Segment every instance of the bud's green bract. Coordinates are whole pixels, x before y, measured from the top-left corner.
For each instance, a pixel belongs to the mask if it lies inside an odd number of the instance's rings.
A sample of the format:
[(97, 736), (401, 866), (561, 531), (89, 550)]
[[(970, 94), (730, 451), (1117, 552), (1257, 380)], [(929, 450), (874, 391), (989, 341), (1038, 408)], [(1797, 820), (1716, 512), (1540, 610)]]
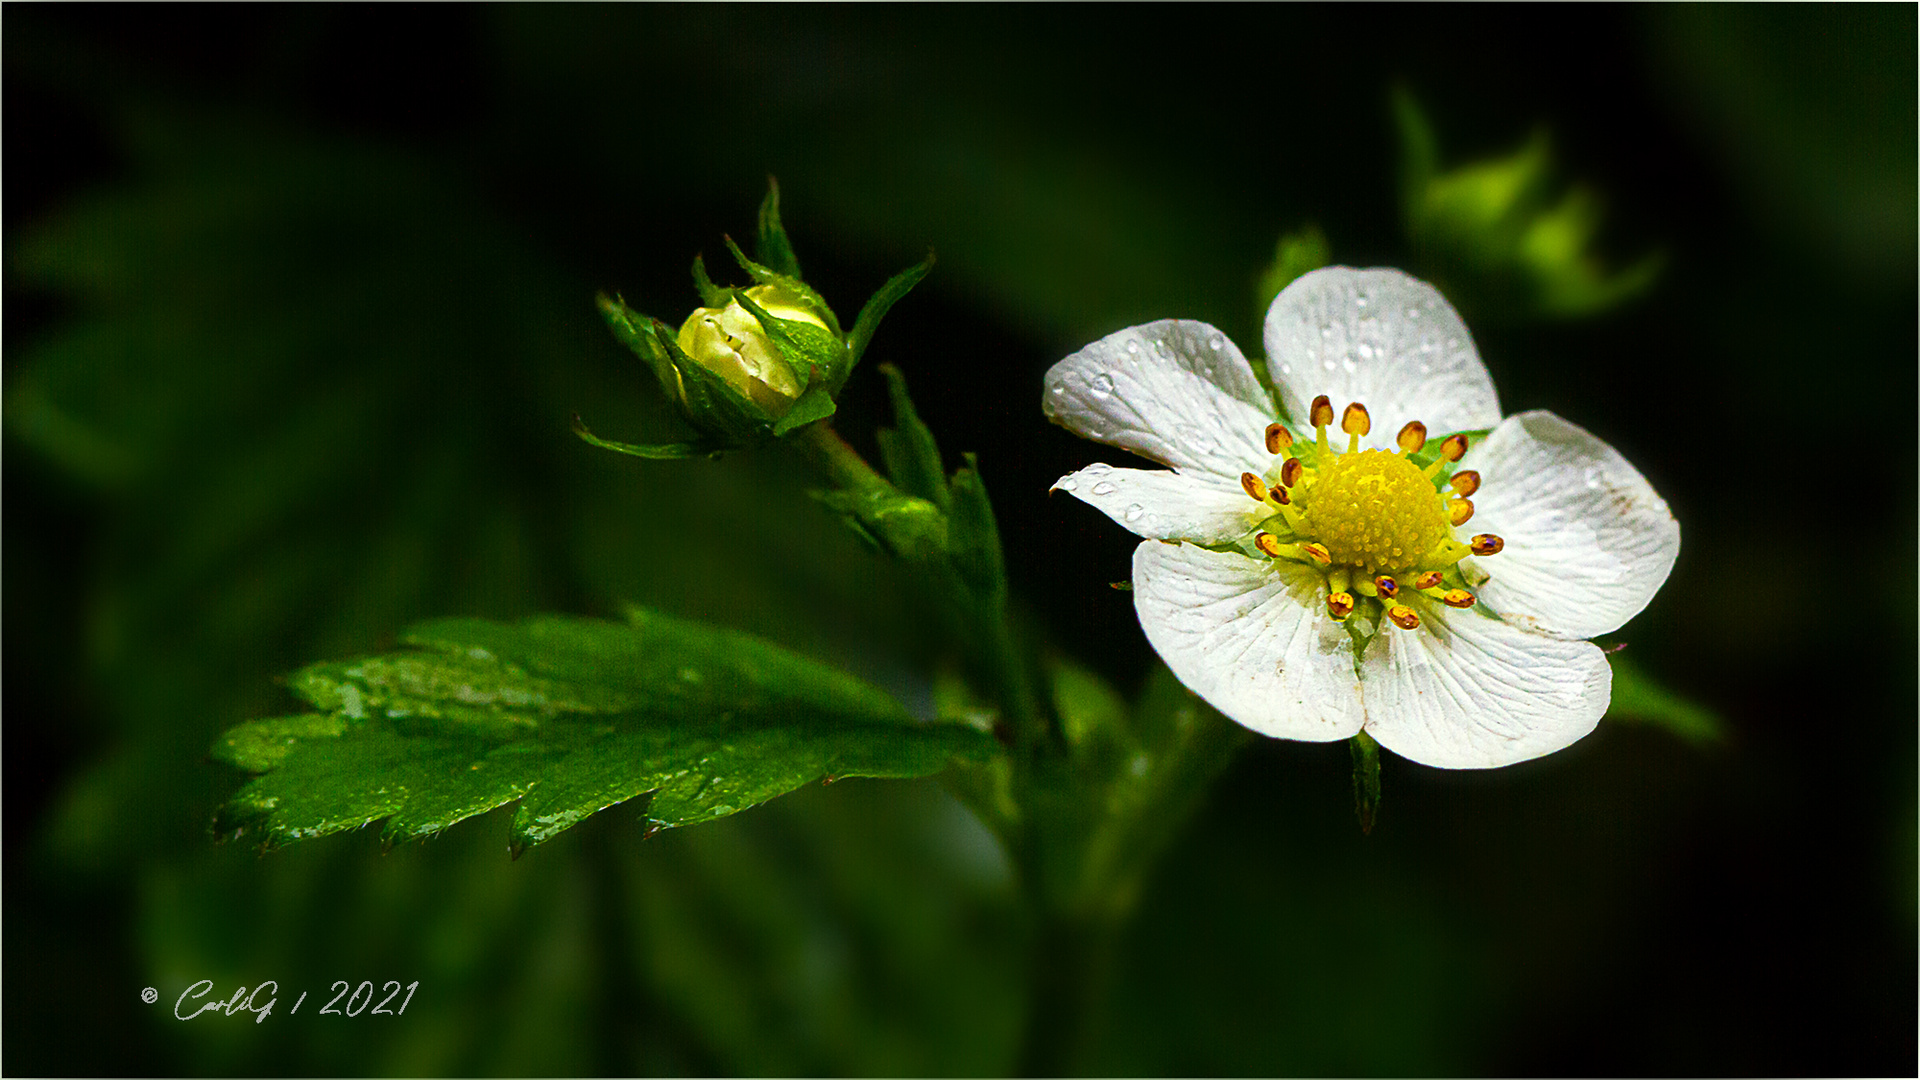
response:
[(885, 312), (927, 273), (933, 257), (891, 279), (865, 305), (851, 330), (844, 331), (828, 303), (801, 279), (798, 261), (779, 218), (778, 186), (771, 186), (759, 216), (758, 260), (749, 258), (729, 238), (726, 245), (753, 285), (730, 288), (718, 286), (710, 279), (702, 259), (696, 257), (692, 272), (703, 303), (673, 332), (660, 320), (632, 310), (618, 297), (599, 296), (599, 307), (616, 337), (645, 362), (698, 436), (674, 443), (631, 444), (599, 439), (575, 417), (575, 433), (594, 445), (647, 458), (683, 458), (765, 443), (832, 416), (839, 393)]

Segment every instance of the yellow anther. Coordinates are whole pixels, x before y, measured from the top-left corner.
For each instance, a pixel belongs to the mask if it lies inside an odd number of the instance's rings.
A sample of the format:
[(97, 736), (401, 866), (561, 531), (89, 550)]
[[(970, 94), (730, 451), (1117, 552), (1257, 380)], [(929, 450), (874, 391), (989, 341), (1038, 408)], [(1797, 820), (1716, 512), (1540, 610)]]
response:
[(1327, 601), (1328, 614), (1335, 620), (1345, 619), (1353, 610), (1356, 602), (1354, 597), (1349, 593), (1343, 591), (1330, 594)]
[(1277, 485), (1268, 490), (1268, 497), (1274, 502), (1283, 506), (1290, 503), (1291, 499), (1286, 489)]
[(1364, 405), (1358, 402), (1353, 402), (1348, 405), (1342, 416), (1341, 428), (1344, 433), (1351, 435), (1367, 435), (1370, 431), (1370, 416)]
[(1333, 413), (1329, 397), (1325, 395), (1320, 395), (1314, 399), (1310, 411), (1310, 424), (1317, 429), (1323, 429), (1331, 425), (1333, 421)]
[(1425, 445), (1427, 434), (1426, 426), (1418, 420), (1406, 423), (1396, 437), (1397, 444), (1404, 453), (1411, 454), (1419, 452)]
[(1277, 455), (1292, 444), (1294, 440), (1291, 432), (1283, 425), (1277, 422), (1269, 425), (1265, 433), (1265, 445), (1270, 454)]
[(1443, 577), (1442, 572), (1430, 570), (1419, 574), (1415, 581), (1415, 587), (1420, 590), (1428, 590), (1436, 588), (1440, 585)]
[(1261, 532), (1254, 537), (1254, 545), (1270, 557), (1279, 558), (1283, 555), (1285, 546), (1275, 537), (1269, 533)]
[(1412, 608), (1397, 604), (1388, 608), (1386, 615), (1396, 625), (1405, 630), (1414, 630), (1420, 625), (1420, 617)]
[(1467, 498), (1455, 498), (1447, 501), (1447, 511), (1449, 520), (1453, 526), (1464, 525), (1474, 514), (1474, 504)]
[(1265, 502), (1270, 495), (1262, 479), (1251, 472), (1243, 472), (1240, 481), (1244, 491), (1254, 500), (1258, 502)]
[(1488, 556), (1499, 553), (1504, 547), (1504, 541), (1500, 536), (1493, 534), (1479, 534), (1472, 537), (1469, 544), (1469, 549), (1474, 555), (1483, 556)]
[(1313, 561), (1323, 565), (1329, 565), (1331, 561), (1330, 554), (1324, 545), (1317, 543), (1306, 543), (1299, 546), (1300, 551)]
[(1463, 457), (1468, 447), (1468, 438), (1463, 434), (1454, 434), (1443, 441), (1440, 452), (1442, 457), (1449, 462), (1457, 462)]
[(1463, 589), (1454, 589), (1447, 592), (1442, 598), (1443, 602), (1452, 607), (1464, 609), (1472, 607), (1475, 602), (1474, 595)]
[(1453, 474), (1449, 480), (1449, 485), (1462, 497), (1471, 496), (1476, 493), (1481, 484), (1481, 478), (1479, 472), (1472, 470), (1463, 470)]
[(1297, 458), (1289, 458), (1282, 466), (1279, 477), (1280, 483), (1288, 488), (1296, 485), (1304, 469), (1302, 462)]
[(1379, 575), (1374, 578), (1373, 582), (1380, 597), (1390, 600), (1396, 597), (1399, 591), (1399, 583), (1389, 575)]

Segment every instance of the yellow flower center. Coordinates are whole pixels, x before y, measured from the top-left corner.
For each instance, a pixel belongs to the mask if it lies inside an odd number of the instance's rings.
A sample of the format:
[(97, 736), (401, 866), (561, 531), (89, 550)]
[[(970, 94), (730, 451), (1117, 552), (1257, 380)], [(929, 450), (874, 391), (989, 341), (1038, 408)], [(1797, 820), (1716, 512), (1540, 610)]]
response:
[(1498, 535), (1480, 534), (1463, 543), (1452, 532), (1473, 516), (1471, 497), (1480, 487), (1479, 473), (1463, 469), (1441, 478), (1447, 465), (1459, 462), (1468, 447), (1464, 434), (1444, 439), (1434, 460), (1423, 468), (1412, 460), (1426, 445), (1426, 426), (1414, 420), (1396, 435), (1397, 450), (1359, 449), (1359, 439), (1370, 431), (1370, 418), (1363, 404), (1349, 404), (1339, 426), (1349, 439), (1344, 453), (1330, 446), (1326, 429), (1333, 423), (1332, 405), (1324, 395), (1313, 402), (1310, 421), (1316, 433), (1312, 444), (1297, 445), (1292, 431), (1277, 422), (1267, 427), (1266, 445), (1276, 462), (1265, 478), (1250, 472), (1240, 478), (1246, 493), (1270, 514), (1252, 544), (1268, 557), (1301, 562), (1323, 569), (1326, 579), (1328, 616), (1343, 621), (1359, 610), (1375, 611), (1403, 630), (1417, 629), (1422, 620), (1415, 601), (1465, 609), (1476, 602), (1457, 566), (1463, 557), (1496, 555), (1505, 545)]
[(1294, 498), (1307, 533), (1326, 547), (1332, 562), (1373, 572), (1408, 568), (1423, 559), (1449, 537), (1447, 514), (1432, 482), (1406, 457), (1378, 449), (1333, 456)]

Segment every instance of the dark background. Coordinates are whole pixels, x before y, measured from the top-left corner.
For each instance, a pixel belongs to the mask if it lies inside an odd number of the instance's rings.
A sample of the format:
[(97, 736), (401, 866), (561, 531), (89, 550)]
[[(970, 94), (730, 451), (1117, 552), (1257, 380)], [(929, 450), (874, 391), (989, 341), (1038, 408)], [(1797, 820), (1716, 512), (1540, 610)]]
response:
[[(1083, 506), (1040, 493), (1101, 452), (1040, 420), (1039, 375), (1058, 357), (1124, 324), (1177, 315), (1211, 320), (1253, 352), (1261, 313), (1252, 283), (1281, 232), (1319, 223), (1340, 263), (1408, 265), (1389, 90), (1402, 85), (1425, 105), (1449, 165), (1509, 151), (1544, 126), (1562, 176), (1602, 193), (1601, 255), (1616, 266), (1661, 250), (1666, 270), (1648, 295), (1591, 319), (1548, 320), (1463, 279), (1452, 289), (1510, 410), (1551, 407), (1613, 441), (1672, 503), (1685, 543), (1670, 584), (1618, 638), (1646, 671), (1723, 716), (1730, 738), (1711, 747), (1612, 722), (1566, 754), (1495, 773), (1443, 773), (1389, 760), (1382, 826), (1368, 839), (1353, 828), (1344, 748), (1266, 741), (1240, 759), (1168, 858), (1135, 923), (1093, 1071), (1112, 1073), (1910, 1074), (1915, 1068), (1915, 11), (1913, 7), (1685, 8), (910, 8), (10, 7), (5, 18), (5, 1068), (12, 1073), (992, 1073), (1009, 1068), (1023, 994), (1005, 864), (934, 784), (844, 784), (647, 844), (618, 810), (511, 864), (498, 814), (383, 856), (370, 834), (256, 854), (210, 843), (205, 822), (238, 779), (203, 758), (219, 730), (291, 706), (273, 678), (310, 660), (385, 647), (408, 621), (431, 614), (615, 613), (630, 600), (772, 636), (924, 700), (922, 621), (896, 571), (871, 560), (798, 493), (794, 468), (773, 451), (676, 466), (611, 458), (566, 433), (575, 408), (608, 437), (644, 441), (673, 423), (645, 373), (596, 323), (595, 288), (675, 323), (694, 302), (686, 262), (748, 232), (766, 174), (776, 174), (807, 277), (847, 316), (886, 276), (937, 248), (936, 272), (890, 316), (870, 355), (900, 365), (948, 455), (976, 449), (1000, 516), (1015, 587), (1063, 650), (1131, 692), (1152, 660), (1122, 593), (1131, 539)], [(422, 980), (405, 1018), (172, 1021), (168, 1004), (194, 979), (325, 993), (334, 978)], [(859, 447), (885, 417), (879, 380), (858, 375), (837, 423)]]

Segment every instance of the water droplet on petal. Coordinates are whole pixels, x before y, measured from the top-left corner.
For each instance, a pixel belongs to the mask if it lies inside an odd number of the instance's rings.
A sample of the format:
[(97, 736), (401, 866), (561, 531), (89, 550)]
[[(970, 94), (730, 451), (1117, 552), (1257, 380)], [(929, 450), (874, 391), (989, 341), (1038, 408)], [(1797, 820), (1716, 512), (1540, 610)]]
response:
[(1224, 340), (1222, 335), (1216, 333), (1210, 336), (1208, 343), (1209, 348), (1214, 351), (1219, 351), (1223, 346)]
[(1326, 370), (1331, 371), (1336, 370), (1337, 366), (1338, 366), (1335, 360), (1329, 358), (1323, 362)]
[(1351, 354), (1343, 354), (1341, 360), (1341, 366), (1348, 372), (1354, 372), (1357, 366)]
[(1140, 352), (1140, 346), (1138, 340), (1129, 340), (1126, 344), (1126, 350), (1129, 354), (1136, 355)]
[(1059, 481), (1055, 486), (1059, 490), (1070, 492), (1077, 490), (1078, 482), (1076, 478), (1069, 476)]
[(1280, 370), (1283, 375), (1291, 375), (1292, 371), (1290, 364), (1280, 364)]
[(1323, 338), (1330, 338), (1333, 333), (1333, 325), (1330, 323), (1323, 323), (1320, 328), (1320, 333)]
[(1597, 467), (1588, 467), (1585, 471), (1585, 480), (1586, 486), (1590, 489), (1599, 489), (1602, 485), (1602, 481)]
[(1361, 359), (1372, 359), (1375, 354), (1375, 348), (1370, 344), (1366, 343), (1362, 343), (1357, 347), (1357, 351)]
[(1091, 380), (1090, 387), (1094, 394), (1104, 397), (1114, 391), (1114, 380), (1108, 374), (1102, 373)]
[(1057, 396), (1065, 395), (1067, 388), (1064, 381), (1057, 381), (1050, 386), (1051, 393)]
[(1140, 519), (1144, 513), (1144, 509), (1141, 505), (1136, 503), (1128, 506), (1124, 512), (1123, 516), (1125, 521), (1130, 522), (1134, 522)]
[(1405, 317), (1410, 320), (1417, 320), (1421, 314), (1421, 310), (1416, 306), (1409, 305), (1404, 312)]
[(1112, 471), (1112, 466), (1104, 463), (1094, 463), (1081, 470), (1082, 475), (1104, 475)]
[(1103, 481), (1095, 485), (1092, 489), (1092, 494), (1096, 496), (1102, 496), (1110, 494), (1117, 489), (1113, 483)]

